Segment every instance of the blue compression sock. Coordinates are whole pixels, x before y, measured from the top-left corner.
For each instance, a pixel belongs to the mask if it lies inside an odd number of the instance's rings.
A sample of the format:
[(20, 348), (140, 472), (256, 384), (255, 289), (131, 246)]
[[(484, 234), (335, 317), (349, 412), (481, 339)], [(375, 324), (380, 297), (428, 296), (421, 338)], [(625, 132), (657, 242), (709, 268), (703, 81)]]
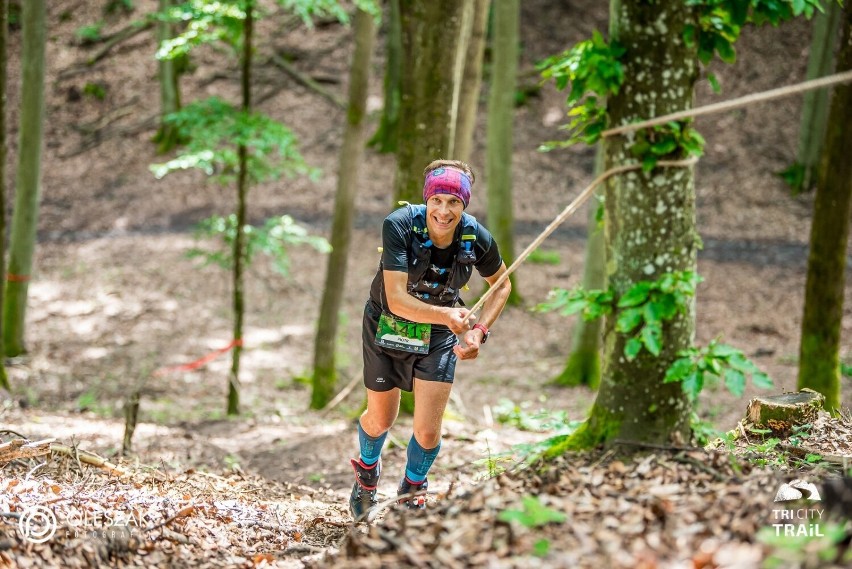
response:
[(360, 459), (363, 464), (370, 466), (374, 464), (379, 460), (387, 433), (386, 432), (377, 437), (372, 437), (364, 431), (359, 419), (358, 424), (358, 434), (360, 449)]
[(407, 461), (405, 475), (411, 483), (422, 483), (425, 479), (432, 465), (440, 450), (441, 445), (440, 441), (437, 446), (431, 449), (425, 449), (417, 442), (416, 438), (412, 434), (407, 451)]

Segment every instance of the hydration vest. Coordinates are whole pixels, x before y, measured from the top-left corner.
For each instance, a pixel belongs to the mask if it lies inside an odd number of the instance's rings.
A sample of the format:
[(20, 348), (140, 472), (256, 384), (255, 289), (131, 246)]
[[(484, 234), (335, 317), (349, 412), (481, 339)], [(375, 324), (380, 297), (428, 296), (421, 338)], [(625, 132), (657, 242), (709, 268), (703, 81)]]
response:
[(474, 264), (477, 259), (474, 248), (478, 226), (476, 218), (466, 213), (462, 213), (460, 237), (456, 239), (458, 251), (450, 268), (448, 278), (446, 284), (430, 283), (424, 279), (430, 267), (432, 242), (429, 238), (426, 220), (426, 205), (416, 205), (406, 204), (412, 216), (412, 229), (408, 265), (408, 293), (430, 304), (443, 304), (451, 300), (451, 305), (462, 301), (459, 297), (460, 290), (470, 279)]

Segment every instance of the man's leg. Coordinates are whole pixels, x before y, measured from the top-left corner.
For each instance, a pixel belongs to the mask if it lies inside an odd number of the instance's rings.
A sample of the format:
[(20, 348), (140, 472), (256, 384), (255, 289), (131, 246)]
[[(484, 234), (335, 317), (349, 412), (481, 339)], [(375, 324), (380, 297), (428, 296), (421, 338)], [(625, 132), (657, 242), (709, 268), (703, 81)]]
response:
[(410, 507), (421, 508), (425, 506), (425, 493), (427, 486), (427, 475), (440, 449), (442, 420), (452, 385), (451, 383), (428, 381), (415, 378), (414, 385), (415, 408), (414, 413), (414, 432), (409, 442), (405, 475), (398, 490), (398, 494), (422, 493), (415, 499), (408, 499), (404, 502)]
[(360, 456), (358, 460), (351, 460), (356, 479), (350, 498), (350, 510), (356, 520), (363, 519), (376, 504), (377, 485), (381, 474), (380, 456), (387, 433), (395, 420), (398, 413), (400, 397), (399, 388), (381, 392), (367, 389), (368, 399), (367, 408), (358, 422)]

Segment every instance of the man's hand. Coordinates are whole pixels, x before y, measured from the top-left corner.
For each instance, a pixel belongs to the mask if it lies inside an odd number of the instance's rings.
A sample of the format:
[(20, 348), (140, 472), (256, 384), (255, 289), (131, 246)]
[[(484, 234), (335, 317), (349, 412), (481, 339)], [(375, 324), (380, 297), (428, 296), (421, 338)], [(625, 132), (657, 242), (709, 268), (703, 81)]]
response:
[(469, 310), (462, 308), (450, 308), (447, 316), (447, 320), (446, 324), (454, 334), (459, 335), (464, 334), (470, 330), (472, 325), (470, 321), (474, 319), (470, 314)]
[(475, 330), (470, 330), (465, 333), (462, 339), (464, 346), (460, 343), (453, 347), (453, 351), (460, 360), (468, 360), (477, 358), (480, 348), (482, 336), (482, 332), (477, 329)]

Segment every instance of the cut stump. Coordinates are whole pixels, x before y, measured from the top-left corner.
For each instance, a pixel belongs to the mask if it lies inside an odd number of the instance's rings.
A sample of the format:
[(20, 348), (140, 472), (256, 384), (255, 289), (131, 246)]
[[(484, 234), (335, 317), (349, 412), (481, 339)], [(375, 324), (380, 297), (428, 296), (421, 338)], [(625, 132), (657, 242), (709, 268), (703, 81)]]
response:
[(804, 388), (798, 392), (764, 397), (755, 397), (749, 402), (747, 410), (747, 417), (749, 421), (759, 428), (767, 428), (776, 433), (782, 433), (789, 432), (793, 426), (805, 424), (812, 422), (817, 418), (818, 413), (823, 407), (825, 399), (823, 395), (808, 388)]

